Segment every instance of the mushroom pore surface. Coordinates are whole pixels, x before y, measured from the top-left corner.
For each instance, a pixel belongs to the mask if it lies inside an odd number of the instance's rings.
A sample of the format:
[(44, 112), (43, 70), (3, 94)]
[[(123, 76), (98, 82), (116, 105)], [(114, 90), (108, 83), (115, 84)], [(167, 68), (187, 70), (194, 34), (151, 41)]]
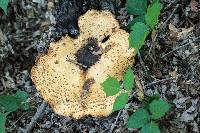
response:
[(41, 94), (45, 101), (47, 101), (56, 113), (65, 116), (71, 116), (76, 119), (79, 119), (84, 116), (89, 115), (96, 117), (101, 116), (107, 116), (112, 113), (112, 109), (114, 101), (117, 95), (107, 97), (100, 84), (106, 80), (109, 75), (115, 77), (119, 80), (122, 80), (122, 76), (124, 72), (133, 62), (135, 54), (135, 49), (129, 49), (128, 36), (130, 35), (125, 31), (119, 28), (119, 25), (117, 21), (110, 12), (104, 11), (90, 10), (82, 16), (79, 17), (78, 23), (80, 30), (80, 35), (76, 39), (66, 36), (57, 42), (51, 43), (47, 54), (40, 55), (37, 60), (31, 71), (31, 77), (37, 89)]

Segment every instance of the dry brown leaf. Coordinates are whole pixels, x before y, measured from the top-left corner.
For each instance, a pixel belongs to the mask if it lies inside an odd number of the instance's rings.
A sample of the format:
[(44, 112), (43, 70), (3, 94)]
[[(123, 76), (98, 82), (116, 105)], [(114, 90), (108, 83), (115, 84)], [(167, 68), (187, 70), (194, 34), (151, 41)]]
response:
[(186, 39), (190, 34), (193, 30), (193, 27), (191, 27), (187, 29), (185, 28), (181, 28), (181, 32), (179, 32), (177, 38), (178, 36), (179, 41), (181, 39)]
[(169, 26), (170, 34), (170, 38), (172, 41), (176, 41), (182, 39), (186, 39), (190, 34), (193, 30), (195, 28), (191, 27), (186, 29), (187, 28), (177, 28), (172, 24), (170, 22)]
[(169, 72), (169, 75), (173, 77), (174, 78), (176, 78), (177, 74), (177, 66), (174, 71)]
[(41, 23), (41, 27), (44, 27), (49, 26), (49, 22), (48, 21), (44, 21), (42, 22)]
[(169, 30), (174, 32), (176, 33), (180, 32), (179, 31), (174, 25), (170, 23), (169, 26)]
[(144, 89), (140, 81), (139, 80), (138, 76), (136, 74), (135, 76), (135, 81), (136, 87), (137, 91), (136, 89), (137, 95), (139, 100), (142, 101), (144, 98)]
[(198, 2), (195, 0), (191, 0), (190, 4), (191, 10), (191, 11), (196, 12), (198, 12)]
[(172, 24), (170, 22), (169, 26), (170, 34), (170, 39), (173, 41), (177, 41), (177, 38), (179, 30)]
[(155, 39), (157, 35), (157, 31), (156, 30), (152, 30), (151, 37), (154, 42), (155, 40)]

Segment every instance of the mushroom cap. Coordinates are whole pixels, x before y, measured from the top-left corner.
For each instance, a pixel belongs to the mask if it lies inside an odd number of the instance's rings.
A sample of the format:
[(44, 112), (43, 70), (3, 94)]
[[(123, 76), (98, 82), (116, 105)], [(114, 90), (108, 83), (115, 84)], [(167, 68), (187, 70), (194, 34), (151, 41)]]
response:
[[(95, 117), (100, 116), (107, 116), (112, 113), (113, 104), (117, 95), (107, 97), (100, 84), (106, 80), (108, 76), (112, 76), (118, 78), (116, 79), (121, 80), (124, 72), (133, 62), (135, 54), (135, 49), (129, 49), (129, 44), (128, 39), (129, 35), (126, 31), (119, 29), (119, 25), (117, 21), (109, 11), (103, 11), (90, 10), (82, 16), (80, 16), (78, 22), (80, 30), (80, 34), (77, 39), (73, 39), (68, 36), (63, 37), (62, 39), (56, 42), (51, 43), (47, 54), (40, 55), (37, 60), (31, 71), (31, 77), (37, 89), (41, 94), (45, 101), (47, 101), (56, 113), (65, 116), (71, 116), (76, 119), (80, 119), (82, 117), (87, 115), (91, 115)], [(91, 38), (96, 38), (98, 46), (103, 52), (97, 62), (86, 70), (82, 69), (77, 61), (76, 53), (80, 49), (87, 45), (87, 41)]]

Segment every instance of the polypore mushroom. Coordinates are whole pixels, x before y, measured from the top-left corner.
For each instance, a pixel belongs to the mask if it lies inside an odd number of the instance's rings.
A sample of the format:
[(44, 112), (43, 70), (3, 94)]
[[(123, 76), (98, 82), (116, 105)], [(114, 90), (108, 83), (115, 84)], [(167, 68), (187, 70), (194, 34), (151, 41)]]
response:
[(111, 96), (107, 97), (100, 84), (104, 82), (109, 75), (115, 77), (120, 81), (124, 72), (133, 62), (133, 59), (135, 55), (135, 49), (129, 49), (128, 34), (125, 30), (119, 29), (119, 25), (117, 21), (110, 12), (91, 10), (79, 18), (78, 23), (80, 30), (80, 34), (77, 39), (73, 39), (68, 36), (66, 36), (57, 42), (51, 43), (47, 54), (40, 55), (32, 69), (31, 73), (31, 77), (36, 87), (41, 93), (45, 101), (47, 101), (57, 114), (68, 116), (78, 119), (86, 115), (99, 116), (106, 116), (112, 113), (113, 104), (116, 96)]

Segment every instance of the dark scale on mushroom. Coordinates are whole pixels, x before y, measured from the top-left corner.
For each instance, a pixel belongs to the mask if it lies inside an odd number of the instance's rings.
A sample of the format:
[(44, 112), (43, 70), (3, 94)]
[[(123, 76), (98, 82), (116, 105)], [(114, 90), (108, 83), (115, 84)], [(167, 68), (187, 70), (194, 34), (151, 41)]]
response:
[[(81, 66), (86, 66), (81, 68), (84, 70), (87, 70), (90, 66), (94, 65), (100, 58), (102, 54), (102, 53), (98, 51), (102, 51), (100, 47), (98, 45), (97, 39), (93, 38), (89, 38), (87, 44), (83, 47), (78, 50), (76, 54), (77, 61), (80, 65), (81, 63)], [(99, 53), (100, 54), (95, 54), (95, 53)]]
[(91, 85), (95, 83), (95, 81), (92, 77), (92, 79), (87, 79), (84, 84), (83, 87), (82, 94), (81, 92), (81, 97), (82, 97), (86, 96), (89, 92)]

